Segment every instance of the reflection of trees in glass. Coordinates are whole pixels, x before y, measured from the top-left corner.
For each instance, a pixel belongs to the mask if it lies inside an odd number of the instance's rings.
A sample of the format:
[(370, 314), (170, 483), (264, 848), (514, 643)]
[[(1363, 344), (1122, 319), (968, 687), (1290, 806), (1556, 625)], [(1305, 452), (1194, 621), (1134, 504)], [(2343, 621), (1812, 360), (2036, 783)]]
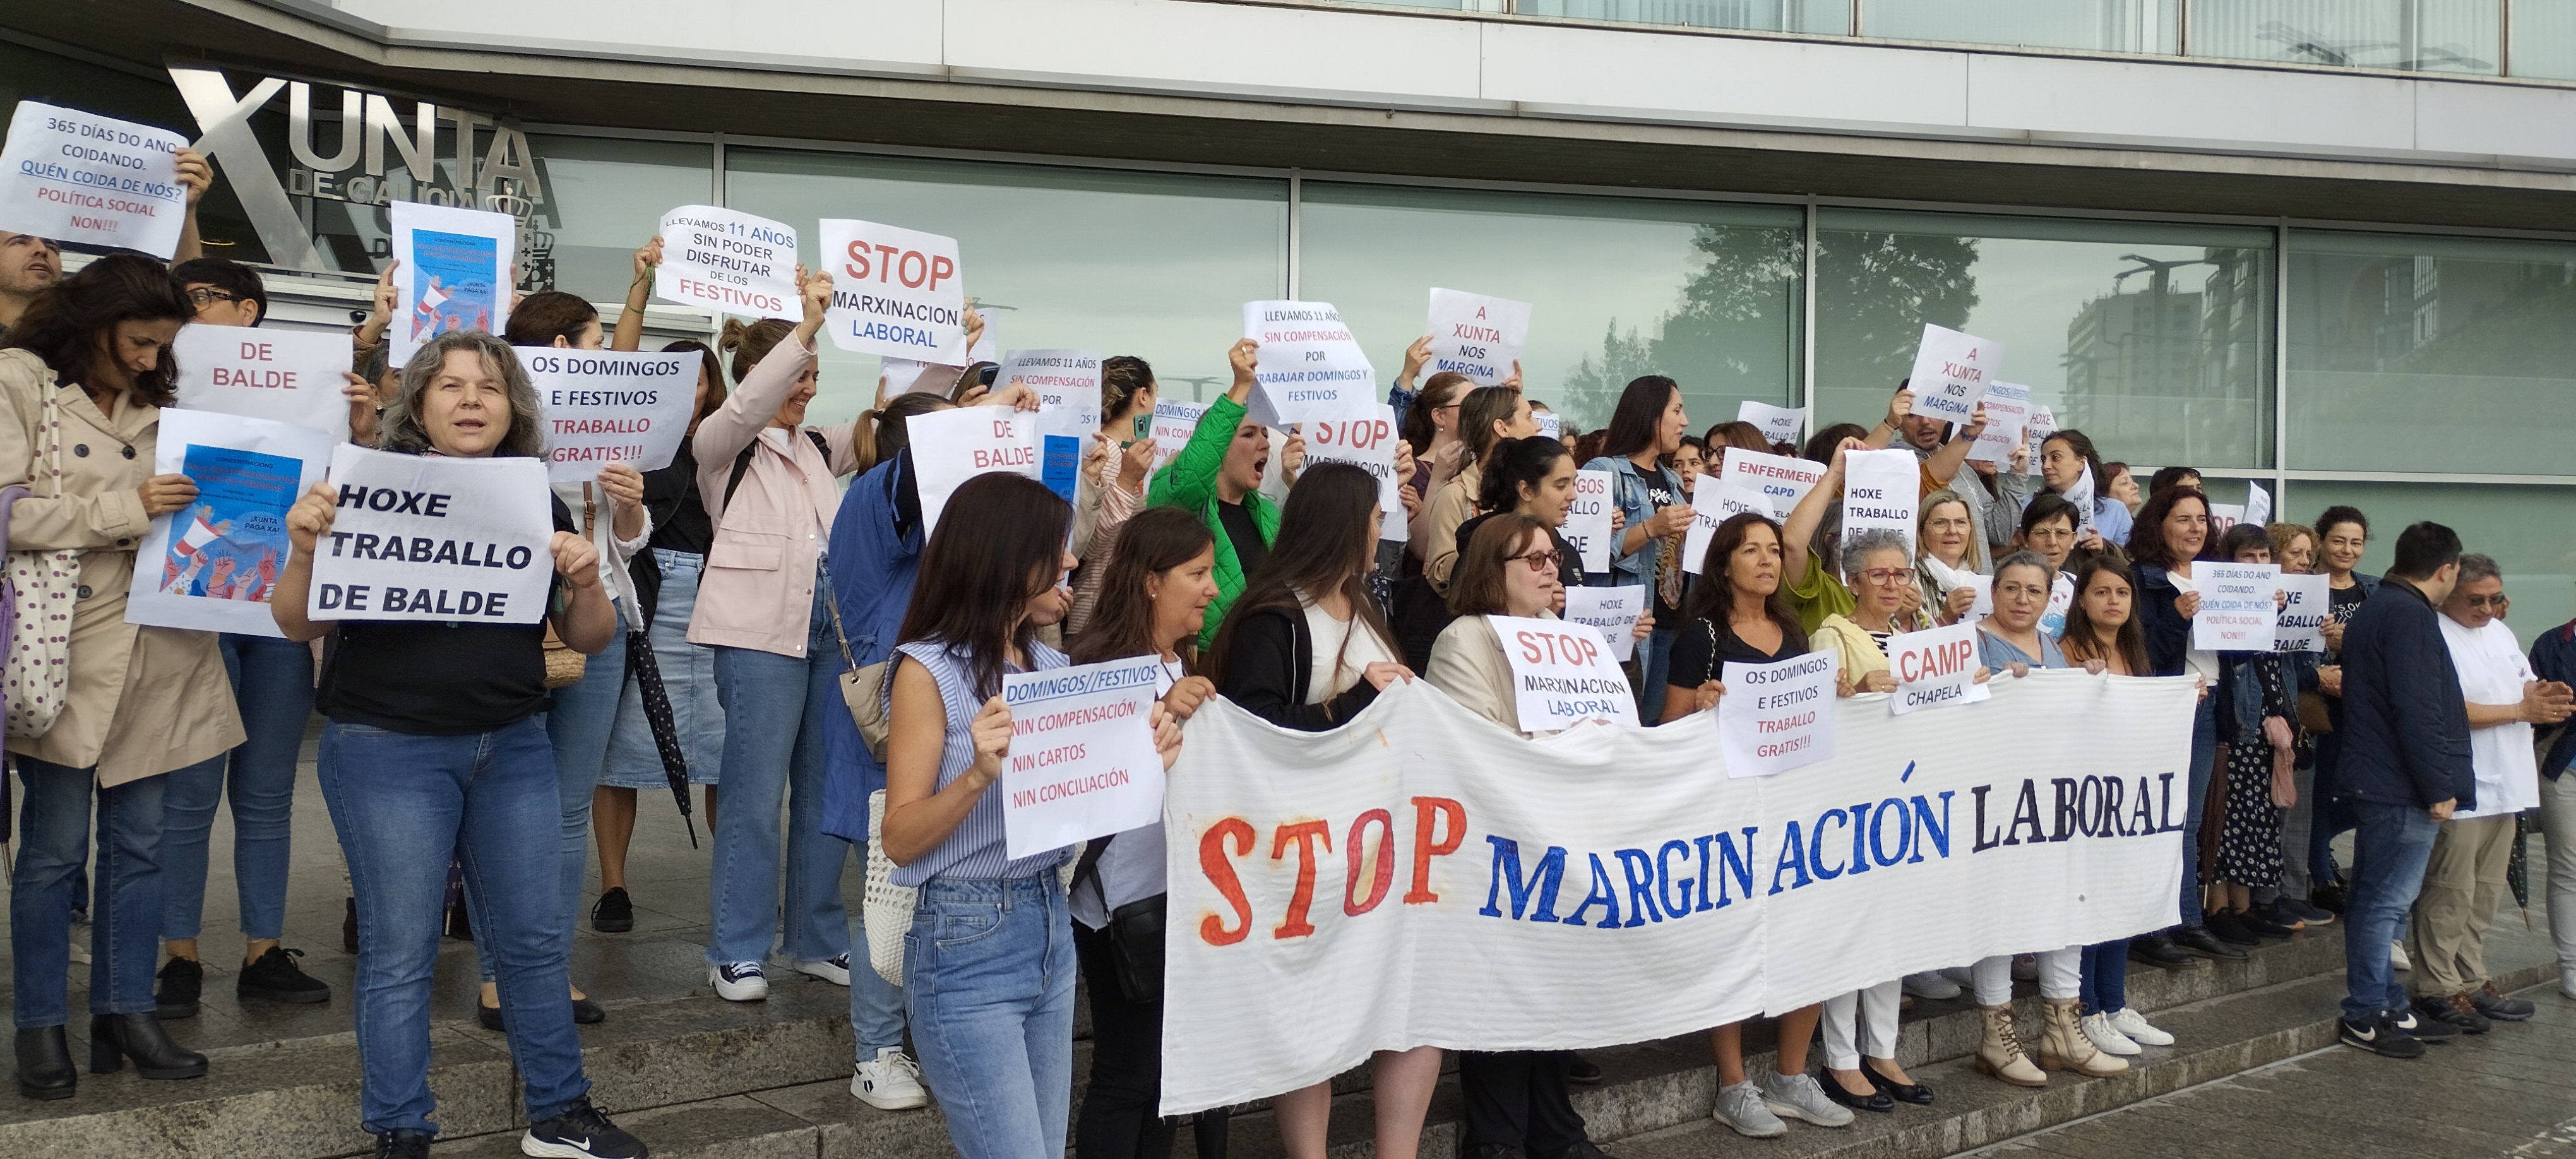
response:
[(1691, 243), (1698, 268), (1682, 291), (1679, 311), (1657, 318), (1650, 339), (1635, 324), (1622, 331), (1615, 317), (1608, 324), (1599, 357), (1587, 354), (1564, 378), (1565, 410), (1586, 429), (1605, 424), (1627, 382), (1643, 374), (1660, 373), (1674, 377), (1688, 394), (1784, 401), (1795, 377), (1793, 353), (1801, 259), (1797, 230), (1696, 225)]
[(1948, 235), (1839, 231), (1820, 234), (1817, 295), (1820, 335), (1817, 372), (1819, 390), (1891, 391), (1909, 373), (1925, 322), (1960, 330), (1979, 301), (1974, 270), (1978, 255), (1978, 239)]

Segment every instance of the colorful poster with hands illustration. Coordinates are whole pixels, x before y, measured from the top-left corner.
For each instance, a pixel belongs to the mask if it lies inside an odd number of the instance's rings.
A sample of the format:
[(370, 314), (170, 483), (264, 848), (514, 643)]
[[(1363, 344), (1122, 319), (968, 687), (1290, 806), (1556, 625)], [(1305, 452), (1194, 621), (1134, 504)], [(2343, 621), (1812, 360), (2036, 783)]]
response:
[(515, 258), (517, 224), (508, 214), (409, 202), (394, 202), (389, 211), (393, 233), (393, 257), (401, 263), (397, 276), (401, 313), (387, 332), (394, 364), (406, 363), (419, 346), (440, 334), (457, 329), (502, 333), (512, 298), (511, 272)]
[(201, 411), (172, 409), (163, 411), (155, 467), (156, 474), (184, 474), (198, 488), (196, 498), (179, 510), (157, 516), (137, 555), (125, 618), (131, 623), (278, 637), (267, 601), (290, 552), (284, 516), (300, 496), (324, 476), (336, 438), (300, 425)]

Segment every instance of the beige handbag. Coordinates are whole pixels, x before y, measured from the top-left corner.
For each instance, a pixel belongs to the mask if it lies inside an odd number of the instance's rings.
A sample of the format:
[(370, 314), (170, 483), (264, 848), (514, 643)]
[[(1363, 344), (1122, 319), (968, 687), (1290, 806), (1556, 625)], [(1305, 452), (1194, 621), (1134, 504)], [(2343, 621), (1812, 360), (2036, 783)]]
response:
[[(588, 657), (563, 643), (549, 617), (543, 643), (545, 668), (543, 686), (549, 690), (567, 687), (579, 682), (585, 674)], [(585, 482), (582, 533), (586, 539), (593, 533), (596, 511), (596, 501), (591, 484)]]

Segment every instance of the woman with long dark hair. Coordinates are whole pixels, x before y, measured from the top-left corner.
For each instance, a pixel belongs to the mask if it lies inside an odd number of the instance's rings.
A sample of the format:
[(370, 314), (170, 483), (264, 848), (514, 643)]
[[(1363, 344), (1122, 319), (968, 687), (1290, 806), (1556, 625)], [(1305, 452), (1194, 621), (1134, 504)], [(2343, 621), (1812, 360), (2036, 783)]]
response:
[(1536, 437), (1540, 432), (1527, 399), (1518, 390), (1502, 387), (1482, 387), (1469, 391), (1460, 407), (1459, 428), (1463, 463), (1454, 476), (1431, 497), (1426, 521), (1425, 571), (1435, 588), (1445, 595), (1448, 579), (1457, 557), (1456, 528), (1478, 512), (1477, 498), (1483, 493), (1483, 472), (1494, 448), (1505, 441)]
[[(1239, 707), (1280, 727), (1319, 732), (1347, 723), (1395, 681), (1413, 678), (1366, 586), (1380, 527), (1377, 480), (1359, 467), (1328, 463), (1310, 468), (1289, 493), (1273, 550), (1227, 615), (1206, 657), (1205, 670), (1219, 691)], [(1427, 1046), (1375, 1055), (1376, 1153), (1386, 1159), (1413, 1159), (1440, 1065), (1441, 1049)], [(1323, 1159), (1332, 1092), (1328, 1081), (1273, 1097), (1282, 1140), (1290, 1159)]]
[(69, 671), (52, 691), (63, 707), (42, 736), (8, 738), (21, 781), (20, 848), (9, 891), (19, 1089), (31, 1099), (67, 1099), (76, 1089), (66, 1030), (70, 921), (77, 879), (90, 863), (93, 798), (98, 813), (89, 986), (92, 1072), (116, 1071), (129, 1056), (145, 1078), (176, 1079), (204, 1075), (207, 1059), (170, 1041), (157, 1016), (153, 984), (162, 906), (160, 852), (167, 773), (222, 758), (245, 738), (214, 633), (131, 625), (124, 618), (137, 549), (154, 517), (184, 510), (196, 500), (197, 488), (184, 474), (153, 475), (161, 408), (174, 402), (176, 371), (168, 348), (193, 308), (161, 264), (139, 256), (114, 254), (37, 294), (0, 343), (0, 391), (10, 415), (0, 426), (0, 478), (32, 481), (8, 525), (10, 550), (77, 551), (79, 598), (69, 608)]
[[(2078, 595), (2066, 612), (2060, 651), (2072, 664), (2100, 664), (2111, 676), (2130, 677), (2152, 674), (2143, 630), (2135, 614), (2135, 584), (2128, 567), (2118, 554), (2088, 555), (2075, 565), (2072, 580)], [(2100, 1049), (2118, 1056), (2136, 1055), (2144, 1045), (2166, 1046), (2175, 1042), (2172, 1035), (2152, 1025), (2125, 1002), (2125, 980), (2132, 939), (2123, 938), (2084, 947), (2079, 995), (2086, 1013), (2083, 1032)]]
[(2180, 901), (2181, 924), (2172, 931), (2148, 937), (2143, 954), (2160, 965), (2175, 965), (2178, 950), (2214, 959), (2243, 959), (2246, 952), (2218, 938), (2205, 924), (2199, 880), (2199, 833), (2212, 774), (2217, 740), (2215, 704), (2208, 693), (2222, 671), (2218, 653), (2191, 647), (2192, 622), (2201, 604), (2193, 579), (2193, 565), (2210, 545), (2207, 499), (2198, 488), (2177, 485), (2153, 493), (2142, 507), (2128, 541), (2128, 553), (2135, 566), (2138, 591), (2135, 614), (2142, 624), (2153, 675), (2164, 676), (2194, 675), (2201, 683), (2202, 695), (2195, 709), (2183, 831), (2183, 871)]
[[(886, 685), (891, 706), (882, 848), (898, 867), (894, 883), (919, 889), (905, 955), (903, 992), (928, 1085), (943, 1103), (950, 1139), (965, 1159), (1015, 1159), (1060, 1153), (1069, 1124), (1074, 953), (1059, 870), (1074, 854), (1071, 846), (1012, 859), (1007, 851), (998, 781), (1012, 741), (1012, 714), (1000, 696), (1003, 675), (1063, 668), (1067, 658), (1038, 639), (1038, 630), (1061, 620), (1071, 597), (1056, 581), (1075, 562), (1063, 548), (1072, 515), (1067, 504), (1035, 479), (986, 473), (959, 485), (922, 553), (921, 570)], [(1180, 739), (1159, 706), (1153, 716), (1167, 766)]]
[[(1666, 376), (1650, 375), (1630, 381), (1614, 409), (1600, 456), (1584, 464), (1585, 469), (1612, 473), (1611, 505), (1622, 521), (1613, 537), (1610, 573), (1596, 581), (1608, 586), (1645, 586), (1653, 589), (1653, 611), (1671, 622), (1683, 601), (1685, 586), (1679, 551), (1693, 516), (1679, 477), (1665, 464), (1687, 430), (1688, 420), (1679, 384)], [(1652, 633), (1636, 652), (1641, 717), (1655, 715), (1674, 637), (1669, 629)]]
[(1536, 518), (1549, 532), (1554, 550), (1561, 556), (1557, 579), (1564, 588), (1585, 586), (1579, 556), (1556, 529), (1564, 525), (1574, 497), (1576, 465), (1561, 440), (1535, 436), (1501, 441), (1491, 450), (1475, 506), (1483, 513), (1460, 524), (1455, 539), (1455, 552), (1461, 560), (1474, 534), (1487, 521), (1510, 513)]
[[(1075, 1130), (1075, 1151), (1086, 1159), (1159, 1159), (1170, 1154), (1176, 1124), (1158, 1115), (1163, 1004), (1159, 977), (1138, 977), (1120, 962), (1160, 961), (1167, 891), (1163, 826), (1157, 822), (1092, 842), (1076, 872), (1069, 898), (1076, 955), (1089, 988), (1093, 1049), (1088, 1086)], [(1190, 672), (1206, 607), (1215, 599), (1213, 537), (1195, 517), (1181, 508), (1161, 507), (1141, 511), (1123, 523), (1097, 591), (1093, 622), (1073, 643), (1072, 662), (1082, 664), (1149, 655), (1159, 658), (1158, 696), (1174, 721), (1185, 721), (1214, 690), (1211, 681)], [(1224, 1156), (1228, 1116), (1222, 1108), (1195, 1115), (1196, 1153), (1214, 1159)]]
[(2089, 532), (2080, 545), (2091, 552), (2101, 550), (2104, 545), (2126, 546), (2133, 529), (2133, 516), (2129, 507), (2111, 493), (2111, 478), (2093, 442), (2081, 430), (2065, 429), (2051, 433), (2042, 441), (2041, 458), (2042, 483), (2046, 491), (2066, 498), (2086, 490), (2088, 477), (2092, 503), (2082, 522)]
[(2357, 571), (2371, 534), (2367, 516), (2355, 507), (2334, 504), (2321, 512), (2315, 525), (2318, 539), (2316, 568), (2328, 577), (2327, 620), (2320, 626), (2326, 648), (2316, 675), (2328, 729), (2318, 734), (2306, 859), (2311, 883), (2310, 901), (2318, 908), (2339, 915), (2345, 906), (2346, 886), (2330, 847), (2334, 836), (2354, 826), (2349, 806), (2336, 798), (2336, 784), (2341, 762), (2342, 690), (2341, 646), (2344, 626), (2381, 584), (2380, 577)]

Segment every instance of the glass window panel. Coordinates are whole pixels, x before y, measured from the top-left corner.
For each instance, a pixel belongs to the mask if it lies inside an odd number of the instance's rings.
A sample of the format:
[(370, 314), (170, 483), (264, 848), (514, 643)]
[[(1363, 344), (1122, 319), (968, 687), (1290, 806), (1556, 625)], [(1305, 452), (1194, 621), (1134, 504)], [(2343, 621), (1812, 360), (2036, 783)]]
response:
[(1587, 430), (1605, 425), (1622, 387), (1639, 374), (1664, 373), (1682, 383), (1694, 430), (1734, 418), (1741, 399), (1789, 404), (1797, 376), (1801, 211), (1785, 207), (1336, 184), (1303, 183), (1300, 293), (1336, 305), (1385, 381), (1397, 374), (1405, 347), (1425, 331), (1429, 289), (1435, 286), (1532, 302), (1532, 336), (1522, 358), (1525, 390)]
[(2452, 73), (2496, 74), (2501, 60), (2501, 0), (2192, 0), (2187, 50), (2191, 56)]
[(1877, 421), (1911, 364), (1925, 322), (1963, 330), (2006, 345), (1999, 379), (2025, 385), (2068, 426), (2087, 430), (2107, 459), (2226, 468), (2269, 466), (2272, 439), (2271, 354), (2272, 231), (2256, 228), (1826, 209), (1820, 214), (1817, 297), (1818, 424)]
[(2510, 11), (2508, 68), (2512, 76), (2576, 80), (2576, 0), (2511, 0)]
[[(816, 254), (816, 221), (828, 216), (871, 220), (958, 238), (966, 291), (980, 300), (1001, 349), (1077, 348), (1146, 358), (1170, 398), (1215, 397), (1231, 379), (1224, 356), (1241, 331), (1240, 302), (1279, 297), (1286, 286), (1287, 185), (1274, 181), (732, 147), (727, 153), (728, 206), (795, 225), (810, 263)], [(877, 380), (878, 358), (844, 352), (824, 341), (821, 385), (812, 412), (822, 422), (846, 421), (870, 404)]]
[(1519, 14), (1683, 26), (1838, 35), (1850, 33), (1850, 0), (1520, 0), (1514, 10)]
[(2498, 561), (2512, 605), (2506, 619), (2526, 650), (2539, 633), (2576, 618), (2576, 523), (2567, 518), (2576, 490), (2560, 486), (2495, 486), (2293, 481), (2289, 484), (2291, 504), (2281, 517), (2312, 526), (2323, 509), (2338, 504), (2357, 507), (2370, 519), (2371, 537), (2359, 569), (2366, 574), (2384, 574), (2391, 562), (2397, 535), (2410, 523), (2432, 519), (2459, 533), (2466, 551), (2490, 555)]
[(2096, 0), (2074, 4), (2063, 0), (1985, 0), (1967, 5), (1951, 0), (1863, 0), (1862, 35), (1875, 37), (2116, 52), (2175, 53), (2183, 0)]
[(623, 302), (633, 277), (632, 252), (652, 238), (664, 213), (680, 205), (710, 203), (712, 151), (708, 144), (531, 135), (530, 148), (548, 197), (532, 220), (537, 263), (551, 261), (552, 287), (601, 303)]
[(2576, 474), (2566, 452), (2576, 430), (2576, 296), (2576, 244), (2296, 231), (2291, 236), (2288, 326), (2289, 430), (2293, 467), (2329, 470)]

